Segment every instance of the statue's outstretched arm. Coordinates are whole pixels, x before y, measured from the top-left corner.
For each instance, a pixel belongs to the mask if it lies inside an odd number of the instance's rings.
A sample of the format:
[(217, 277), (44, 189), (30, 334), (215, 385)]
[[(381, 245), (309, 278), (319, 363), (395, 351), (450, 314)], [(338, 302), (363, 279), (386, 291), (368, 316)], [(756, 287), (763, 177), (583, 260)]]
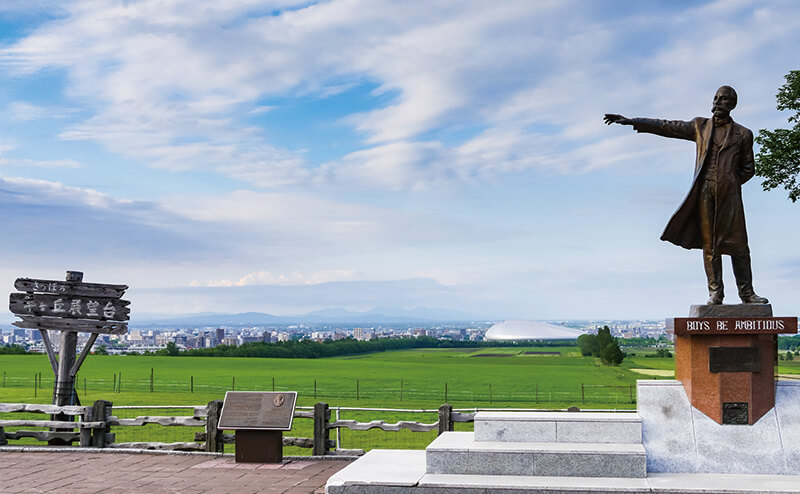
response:
[(622, 115), (616, 114), (604, 114), (604, 122), (608, 125), (615, 123), (622, 125), (633, 125), (632, 119), (627, 118)]
[(632, 125), (637, 132), (651, 133), (665, 137), (682, 139), (695, 141), (697, 133), (694, 121), (669, 120), (645, 118), (629, 118), (616, 114), (604, 114), (604, 122), (609, 125), (613, 123), (624, 125)]

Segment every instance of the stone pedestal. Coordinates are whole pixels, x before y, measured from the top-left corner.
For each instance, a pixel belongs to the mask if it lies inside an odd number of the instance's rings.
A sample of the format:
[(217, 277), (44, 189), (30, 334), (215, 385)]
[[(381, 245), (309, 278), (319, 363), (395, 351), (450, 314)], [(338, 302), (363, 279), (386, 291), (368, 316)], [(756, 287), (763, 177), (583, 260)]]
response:
[(797, 475), (800, 470), (800, 417), (800, 382), (778, 381), (776, 388), (776, 405), (752, 426), (720, 425), (692, 406), (680, 382), (673, 380), (642, 380), (637, 382), (637, 409), (642, 422), (643, 444), (646, 451), (648, 476), (654, 473)]
[(676, 378), (683, 384), (691, 405), (719, 424), (754, 424), (775, 406), (775, 370), (777, 354), (777, 336), (773, 334), (746, 334), (735, 332), (732, 326), (735, 321), (772, 320), (772, 307), (768, 304), (742, 304), (738, 305), (692, 305), (689, 315), (696, 329), (692, 328), (692, 334), (675, 334)]

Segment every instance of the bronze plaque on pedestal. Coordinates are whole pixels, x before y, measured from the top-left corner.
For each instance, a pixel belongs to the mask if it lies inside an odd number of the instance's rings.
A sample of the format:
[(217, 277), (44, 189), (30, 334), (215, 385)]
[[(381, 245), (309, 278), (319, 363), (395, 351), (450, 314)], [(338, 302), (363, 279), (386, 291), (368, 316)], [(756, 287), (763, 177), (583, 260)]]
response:
[(766, 334), (795, 334), (798, 330), (798, 319), (794, 317), (731, 317), (721, 318), (692, 317), (688, 318), (674, 318), (672, 322), (675, 335), (681, 336), (696, 335), (743, 335)]
[(724, 402), (722, 410), (722, 425), (747, 425), (749, 422), (749, 404), (746, 402)]
[(709, 371), (713, 373), (726, 372), (761, 372), (761, 355), (760, 348), (756, 347), (709, 347)]
[(290, 430), (296, 402), (297, 392), (243, 392), (227, 391), (221, 413), (218, 429), (251, 430)]

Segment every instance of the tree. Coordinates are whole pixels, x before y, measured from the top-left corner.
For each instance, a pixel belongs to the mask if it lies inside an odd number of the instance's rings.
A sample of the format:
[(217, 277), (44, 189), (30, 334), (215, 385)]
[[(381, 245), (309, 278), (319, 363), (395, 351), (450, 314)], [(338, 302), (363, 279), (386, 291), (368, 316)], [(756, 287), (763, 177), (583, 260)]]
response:
[(99, 355), (109, 355), (106, 345), (100, 345), (95, 349), (94, 354)]
[(582, 356), (591, 356), (597, 354), (597, 344), (595, 335), (587, 334), (583, 334), (577, 338), (577, 344), (580, 350)]
[(786, 360), (789, 361), (793, 361), (794, 359), (793, 355), (791, 351), (788, 351), (786, 355)]
[(785, 77), (786, 83), (780, 88), (776, 98), (778, 111), (789, 110), (795, 113), (788, 117), (788, 122), (795, 125), (790, 129), (776, 129), (772, 132), (762, 128), (754, 140), (761, 147), (756, 158), (756, 175), (765, 178), (762, 184), (763, 190), (770, 190), (782, 185), (788, 192), (790, 201), (795, 202), (800, 198), (800, 182), (797, 177), (800, 173), (800, 70), (792, 70)]
[(180, 351), (179, 347), (173, 342), (168, 342), (166, 346), (166, 354), (170, 356), (177, 356)]
[(597, 355), (604, 365), (618, 365), (624, 360), (624, 353), (622, 352), (616, 339), (612, 337), (608, 326), (604, 326), (604, 328), (600, 329), (596, 337)]

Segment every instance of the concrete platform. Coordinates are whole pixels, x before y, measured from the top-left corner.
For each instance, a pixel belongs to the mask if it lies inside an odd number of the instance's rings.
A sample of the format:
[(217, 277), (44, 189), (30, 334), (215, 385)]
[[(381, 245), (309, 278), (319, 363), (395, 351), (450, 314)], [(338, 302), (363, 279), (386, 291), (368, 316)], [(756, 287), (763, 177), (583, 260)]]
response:
[(585, 443), (619, 443), (642, 444), (642, 430), (641, 419), (634, 413), (567, 412), (478, 412), (475, 417), (475, 440), (480, 441), (548, 442)]
[(607, 478), (481, 475), (427, 474), (424, 451), (390, 450), (373, 450), (357, 461), (331, 476), (326, 487), (326, 494), (438, 494), (460, 492), (471, 494), (522, 494), (526, 493), (551, 494), (625, 493), (630, 494), (800, 494), (800, 476), (774, 475), (650, 473), (647, 478)]
[(427, 472), (433, 474), (468, 474), (542, 476), (605, 477), (642, 478), (646, 473), (646, 461), (645, 450), (642, 444), (577, 443), (559, 442), (526, 442), (476, 441), (473, 432), (445, 432), (431, 443), (426, 450)]

